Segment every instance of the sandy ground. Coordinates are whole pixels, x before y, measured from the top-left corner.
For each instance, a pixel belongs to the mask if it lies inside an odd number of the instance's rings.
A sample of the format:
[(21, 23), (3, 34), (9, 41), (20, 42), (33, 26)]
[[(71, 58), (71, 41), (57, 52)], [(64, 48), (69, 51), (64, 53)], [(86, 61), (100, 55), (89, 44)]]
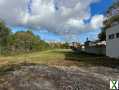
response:
[(119, 69), (116, 69), (104, 67), (87, 67), (89, 68), (83, 67), (79, 67), (73, 66), (69, 67), (61, 66), (56, 66), (38, 65), (31, 65), (29, 66), (21, 66), (21, 69), (13, 71), (11, 71), (8, 73), (0, 77), (0, 90), (109, 90), (109, 80), (119, 80)]

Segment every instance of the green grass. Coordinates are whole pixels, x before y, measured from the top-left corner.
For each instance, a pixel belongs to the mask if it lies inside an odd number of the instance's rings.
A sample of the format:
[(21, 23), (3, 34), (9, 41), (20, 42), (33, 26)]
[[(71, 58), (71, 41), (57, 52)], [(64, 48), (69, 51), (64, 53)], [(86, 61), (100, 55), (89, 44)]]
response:
[[(18, 65), (22, 63), (28, 64), (30, 63), (35, 64), (39, 64), (54, 65), (59, 65), (63, 66), (61, 65), (68, 66), (86, 66), (84, 67), (91, 66), (99, 66), (114, 67), (119, 66), (119, 60), (113, 59), (107, 58), (109, 57), (102, 56), (90, 55), (83, 53), (76, 53), (69, 49), (56, 49), (52, 50), (38, 52), (35, 52), (26, 54), (22, 54), (13, 56), (0, 56), (0, 67), (14, 65)], [(9, 70), (8, 68), (7, 70)]]
[[(51, 50), (39, 52), (37, 52), (25, 54), (21, 55), (23, 54), (12, 56), (0, 56), (0, 65), (9, 64), (23, 63), (24, 62), (31, 63), (35, 63), (48, 64), (50, 62), (54, 61), (54, 62), (58, 60), (64, 60), (65, 58), (65, 56), (63, 52), (67, 52), (71, 50), (67, 50), (63, 49), (64, 50), (58, 49), (54, 49), (56, 50)], [(62, 53), (59, 52), (63, 51), (62, 52)]]

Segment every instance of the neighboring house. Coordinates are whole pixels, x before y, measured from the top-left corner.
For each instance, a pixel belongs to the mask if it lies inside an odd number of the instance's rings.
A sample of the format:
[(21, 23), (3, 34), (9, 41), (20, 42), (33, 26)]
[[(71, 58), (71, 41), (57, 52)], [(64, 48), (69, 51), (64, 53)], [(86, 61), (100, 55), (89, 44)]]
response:
[(107, 29), (106, 32), (106, 39), (107, 43), (106, 48), (106, 55), (110, 57), (119, 58), (119, 24), (114, 26), (113, 26)]
[(106, 20), (104, 22), (104, 26), (106, 30), (106, 56), (108, 56), (114, 58), (119, 58), (119, 5), (118, 7), (119, 4), (119, 2), (117, 3), (118, 5), (114, 6), (111, 10), (110, 8), (109, 11), (108, 11)]

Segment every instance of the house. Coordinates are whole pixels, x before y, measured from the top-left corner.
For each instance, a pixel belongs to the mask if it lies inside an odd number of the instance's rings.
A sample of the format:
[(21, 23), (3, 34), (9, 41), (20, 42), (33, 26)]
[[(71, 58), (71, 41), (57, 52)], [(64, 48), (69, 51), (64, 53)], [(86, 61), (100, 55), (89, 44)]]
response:
[(106, 56), (108, 56), (114, 58), (119, 58), (119, 6), (117, 7), (115, 7), (109, 10), (107, 17), (107, 18), (104, 22), (104, 26), (106, 30)]
[(106, 55), (110, 57), (119, 58), (119, 24), (116, 25), (111, 27), (106, 30), (106, 44), (107, 42), (106, 49)]

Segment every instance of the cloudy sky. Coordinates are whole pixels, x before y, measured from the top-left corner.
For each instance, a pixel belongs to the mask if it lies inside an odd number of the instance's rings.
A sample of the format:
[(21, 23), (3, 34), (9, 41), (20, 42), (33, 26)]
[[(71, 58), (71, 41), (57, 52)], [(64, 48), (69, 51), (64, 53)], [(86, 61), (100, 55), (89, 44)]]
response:
[(100, 27), (102, 26), (102, 22), (104, 18), (104, 13), (109, 6), (111, 5), (113, 0), (0, 0), (0, 19), (4, 20), (9, 27), (15, 32), (16, 31), (23, 30), (29, 28), (33, 30), (35, 34), (41, 35), (40, 36), (41, 38), (48, 41), (64, 41), (62, 40), (69, 41), (77, 41), (84, 42), (87, 37), (92, 40), (96, 39), (97, 35), (100, 31)]

